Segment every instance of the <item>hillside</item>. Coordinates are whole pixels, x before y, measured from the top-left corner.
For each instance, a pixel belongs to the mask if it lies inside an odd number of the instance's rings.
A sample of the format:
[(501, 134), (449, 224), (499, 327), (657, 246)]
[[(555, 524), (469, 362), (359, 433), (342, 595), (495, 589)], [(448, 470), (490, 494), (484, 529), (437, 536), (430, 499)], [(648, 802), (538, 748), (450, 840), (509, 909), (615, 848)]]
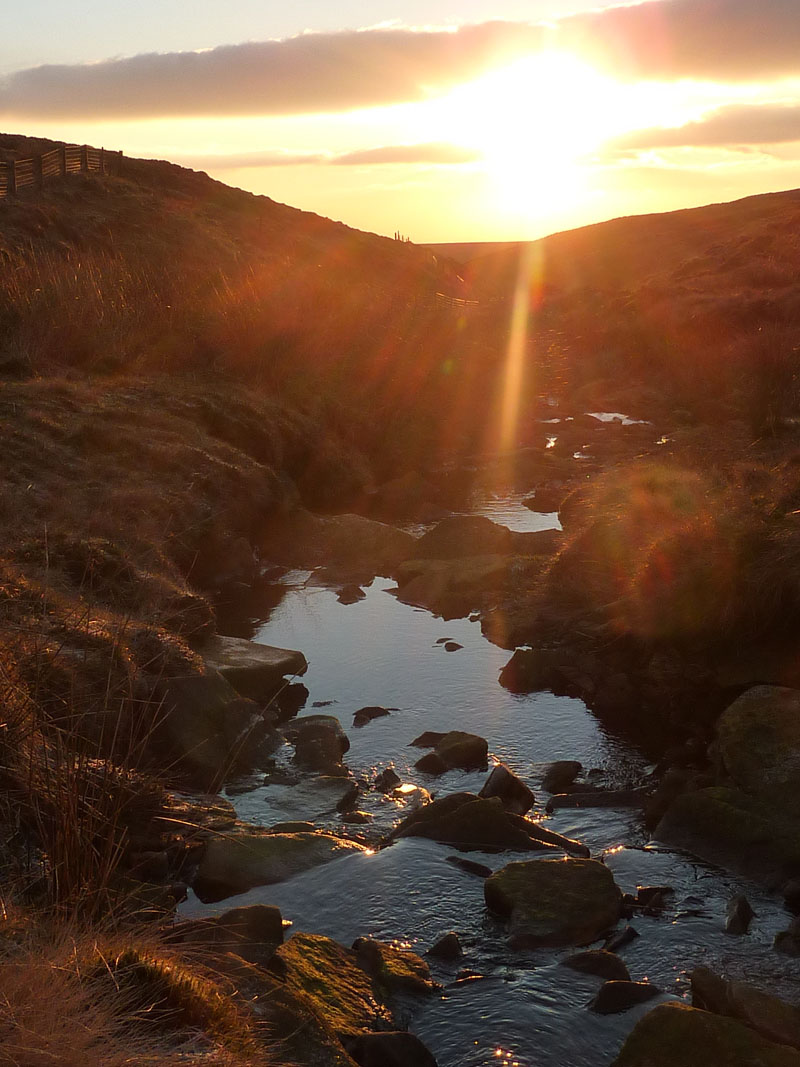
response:
[[(510, 294), (521, 272), (529, 281), (534, 318), (531, 360), (544, 358), (550, 373), (548, 388), (557, 392), (593, 381), (617, 391), (623, 381), (655, 387), (675, 404), (706, 418), (722, 414), (708, 399), (729, 405), (729, 412), (749, 418), (765, 372), (784, 397), (787, 412), (795, 401), (785, 391), (793, 375), (783, 364), (791, 363), (800, 324), (800, 190), (751, 196), (736, 202), (653, 215), (622, 218), (553, 235), (535, 242), (493, 246), (453, 245), (452, 252), (474, 296)], [(437, 255), (447, 255), (448, 246), (436, 246)]]
[[(216, 790), (235, 776), (284, 775), (270, 760), (308, 691), (273, 681), (251, 697), (210, 667), (209, 639), (252, 630), (274, 603), (276, 577), (302, 567), (352, 605), (375, 575), (396, 579), (399, 599), (454, 619), (470, 613), (494, 642), (530, 662), (529, 688), (581, 697), (596, 714), (666, 741), (692, 741), (687, 790), (712, 773), (705, 754), (714, 719), (742, 680), (792, 685), (800, 605), (795, 355), (800, 335), (800, 193), (777, 194), (670, 215), (623, 219), (469, 257), (381, 238), (232, 188), (170, 163), (123, 158), (117, 174), (82, 173), (0, 202), (0, 696), (0, 975), (7, 1007), (0, 1011), (0, 1047), (17, 1042), (30, 1063), (57, 1062), (64, 1047), (83, 1065), (204, 1063), (226, 1067), (265, 1062), (354, 1065), (315, 977), (300, 988), (274, 947), (284, 937), (280, 914), (267, 907), (258, 936), (181, 923), (176, 942), (175, 907), (212, 843), (247, 829)], [(512, 535), (479, 516), (447, 515), (503, 476), (560, 519), (564, 530)], [(319, 848), (362, 850), (368, 831), (344, 822), (334, 835), (309, 823), (283, 823)], [(45, 150), (53, 143), (3, 134), (0, 158)], [(339, 756), (311, 766), (341, 786), (343, 739), (322, 731)], [(320, 963), (339, 996), (351, 962), (343, 948), (334, 967)], [(777, 667), (758, 657), (777, 634), (792, 647)], [(516, 403), (519, 417), (500, 454), (499, 420)], [(390, 525), (426, 522), (447, 518), (425, 538)], [(599, 421), (592, 411), (631, 413), (637, 422)], [(356, 972), (371, 1018), (378, 993)], [(291, 773), (305, 776), (296, 736)], [(441, 559), (429, 545), (441, 535), (448, 543)], [(299, 964), (316, 966), (312, 941)], [(466, 529), (448, 542), (447, 520)], [(316, 734), (305, 750), (326, 754)], [(53, 990), (66, 1010), (52, 1013)]]

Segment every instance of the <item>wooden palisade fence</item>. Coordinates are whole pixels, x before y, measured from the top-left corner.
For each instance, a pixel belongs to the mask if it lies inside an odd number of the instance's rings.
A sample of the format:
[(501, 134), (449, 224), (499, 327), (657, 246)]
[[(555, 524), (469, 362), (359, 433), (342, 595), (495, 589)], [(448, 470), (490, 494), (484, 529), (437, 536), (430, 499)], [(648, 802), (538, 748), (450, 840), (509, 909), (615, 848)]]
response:
[(46, 181), (62, 178), (75, 173), (93, 171), (103, 174), (114, 173), (123, 153), (99, 149), (88, 146), (64, 145), (37, 156), (10, 162), (0, 162), (0, 199), (10, 197), (27, 188), (41, 188)]

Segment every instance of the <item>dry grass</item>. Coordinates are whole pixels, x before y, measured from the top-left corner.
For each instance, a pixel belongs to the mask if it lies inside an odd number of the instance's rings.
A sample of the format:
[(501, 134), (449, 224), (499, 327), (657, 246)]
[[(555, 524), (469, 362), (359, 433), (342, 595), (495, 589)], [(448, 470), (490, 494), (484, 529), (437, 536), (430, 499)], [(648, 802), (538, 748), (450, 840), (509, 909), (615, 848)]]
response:
[(0, 920), (0, 1064), (4, 1067), (101, 1067), (140, 1065), (159, 1067), (195, 1063), (204, 1067), (238, 1067), (245, 1064), (273, 1062), (267, 1044), (252, 1016), (236, 999), (229, 983), (188, 956), (180, 956), (145, 931), (123, 937), (67, 927), (46, 928), (34, 918), (4, 906)]

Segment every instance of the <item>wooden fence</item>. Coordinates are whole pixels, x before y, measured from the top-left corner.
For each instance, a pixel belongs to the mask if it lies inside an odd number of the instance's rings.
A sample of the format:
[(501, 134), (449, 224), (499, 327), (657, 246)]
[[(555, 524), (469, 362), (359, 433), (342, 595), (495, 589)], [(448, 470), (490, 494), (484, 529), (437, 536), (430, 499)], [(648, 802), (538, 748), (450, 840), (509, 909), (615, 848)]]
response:
[(115, 173), (122, 153), (87, 146), (65, 145), (53, 149), (39, 156), (10, 162), (0, 162), (0, 200), (12, 196), (27, 188), (41, 189), (45, 182), (63, 178), (70, 174), (92, 171), (102, 174)]

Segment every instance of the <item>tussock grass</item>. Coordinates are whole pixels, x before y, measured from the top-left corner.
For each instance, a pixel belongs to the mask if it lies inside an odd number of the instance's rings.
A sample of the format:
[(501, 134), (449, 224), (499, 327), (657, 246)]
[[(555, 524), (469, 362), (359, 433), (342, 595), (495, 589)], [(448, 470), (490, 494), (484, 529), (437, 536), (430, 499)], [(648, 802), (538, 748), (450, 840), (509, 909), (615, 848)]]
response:
[(4, 905), (0, 919), (0, 1064), (7, 1067), (48, 1067), (52, 1064), (80, 1067), (138, 1065), (157, 1067), (196, 1063), (216, 1067), (238, 1067), (245, 1064), (274, 1062), (264, 1035), (227, 982), (189, 955), (180, 956), (146, 931), (123, 935), (67, 927), (49, 928), (30, 915)]

